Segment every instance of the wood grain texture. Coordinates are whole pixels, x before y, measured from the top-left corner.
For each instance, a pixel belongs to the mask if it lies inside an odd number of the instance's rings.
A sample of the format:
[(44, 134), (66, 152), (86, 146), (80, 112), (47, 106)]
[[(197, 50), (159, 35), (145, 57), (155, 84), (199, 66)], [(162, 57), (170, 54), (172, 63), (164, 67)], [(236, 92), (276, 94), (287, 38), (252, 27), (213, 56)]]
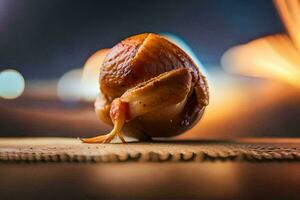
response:
[(139, 143), (135, 142), (124, 144), (83, 144), (80, 140), (72, 138), (2, 138), (0, 141), (0, 162), (18, 161), (37, 162), (127, 162), (131, 161), (138, 162), (182, 162), (187, 161), (200, 162), (220, 160), (237, 161), (300, 161), (300, 143), (299, 139), (243, 139), (231, 141), (217, 141), (207, 140), (199, 141), (163, 140), (146, 143)]

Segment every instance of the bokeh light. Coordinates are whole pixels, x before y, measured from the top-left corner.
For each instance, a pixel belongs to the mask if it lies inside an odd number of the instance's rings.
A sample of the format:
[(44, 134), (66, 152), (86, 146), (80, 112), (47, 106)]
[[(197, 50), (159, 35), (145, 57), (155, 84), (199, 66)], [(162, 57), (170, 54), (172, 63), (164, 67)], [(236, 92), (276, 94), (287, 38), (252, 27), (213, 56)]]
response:
[(0, 94), (1, 98), (8, 99), (14, 99), (22, 95), (23, 92), (25, 87), (25, 81), (21, 73), (13, 69), (7, 69), (0, 72)]
[(300, 1), (288, 0), (274, 0), (275, 6), (286, 30), (286, 33), (275, 34), (262, 37), (249, 42), (245, 44), (236, 46), (231, 48), (224, 53), (221, 59), (221, 63), (224, 69), (230, 72), (248, 76), (252, 76), (261, 77), (279, 80), (300, 89), (300, 83), (299, 79), (300, 75), (300, 22)]
[(66, 72), (59, 80), (57, 86), (57, 94), (59, 98), (63, 101), (79, 101), (82, 97), (83, 92), (83, 88), (81, 82), (82, 73), (82, 69), (73, 69), (73, 70)]

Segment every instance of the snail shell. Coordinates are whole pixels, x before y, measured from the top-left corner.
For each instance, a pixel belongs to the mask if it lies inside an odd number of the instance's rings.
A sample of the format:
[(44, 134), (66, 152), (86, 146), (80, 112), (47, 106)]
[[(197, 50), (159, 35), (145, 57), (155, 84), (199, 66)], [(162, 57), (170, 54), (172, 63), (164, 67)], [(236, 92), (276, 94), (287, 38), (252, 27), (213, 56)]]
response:
[[(170, 98), (175, 98), (176, 95), (168, 96), (168, 100), (159, 103), (167, 102), (164, 106), (152, 110), (148, 108), (149, 111), (144, 114), (129, 120), (125, 124), (122, 132), (128, 135), (141, 139), (148, 139), (152, 137), (165, 137), (174, 136), (182, 133), (193, 126), (201, 117), (209, 101), (208, 86), (206, 79), (200, 72), (197, 66), (187, 54), (182, 49), (163, 37), (152, 33), (144, 33), (127, 38), (116, 45), (109, 51), (100, 69), (100, 76), (99, 80), (101, 93), (95, 104), (96, 111), (101, 120), (107, 123), (112, 123), (109, 113), (112, 101), (128, 93), (141, 88), (139, 95), (148, 96), (147, 90), (143, 88), (147, 83), (151, 82), (152, 87), (157, 87), (161, 82), (165, 89), (156, 97), (162, 96), (172, 88), (184, 86), (188, 87), (186, 94), (180, 93), (186, 96), (180, 102), (173, 103), (168, 103)], [(168, 81), (171, 77), (172, 80)]]

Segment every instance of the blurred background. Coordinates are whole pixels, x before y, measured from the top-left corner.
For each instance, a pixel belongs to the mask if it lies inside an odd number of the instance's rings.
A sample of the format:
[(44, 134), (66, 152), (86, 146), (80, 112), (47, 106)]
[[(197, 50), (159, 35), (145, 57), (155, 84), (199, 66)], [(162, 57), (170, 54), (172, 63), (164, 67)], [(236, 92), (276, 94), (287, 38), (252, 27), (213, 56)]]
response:
[(0, 136), (65, 136), (78, 137), (96, 135), (111, 129), (99, 122), (94, 112), (93, 101), (98, 92), (97, 77), (99, 68), (107, 50), (126, 37), (145, 32), (153, 32), (162, 34), (189, 53), (207, 77), (209, 82), (211, 99), (203, 119), (191, 130), (178, 137), (183, 138), (275, 137), (299, 137), (300, 129), (300, 23), (300, 10), (299, 1), (295, 0), (274, 1), (270, 0), (208, 0), (194, 1), (190, 0), (180, 1), (114, 1), (28, 0), (24, 1), (12, 0), (0, 0), (0, 119)]

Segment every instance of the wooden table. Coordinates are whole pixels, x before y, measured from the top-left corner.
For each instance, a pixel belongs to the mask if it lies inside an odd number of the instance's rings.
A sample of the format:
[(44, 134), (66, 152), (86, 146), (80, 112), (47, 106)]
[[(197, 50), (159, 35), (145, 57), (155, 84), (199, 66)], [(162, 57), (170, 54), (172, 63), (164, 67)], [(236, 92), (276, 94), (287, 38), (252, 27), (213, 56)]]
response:
[[(63, 138), (38, 138), (18, 139), (13, 138), (9, 139), (0, 139), (1, 160), (0, 165), (0, 199), (120, 199), (290, 199), (299, 199), (300, 177), (300, 164), (298, 155), (300, 147), (299, 139), (242, 139), (230, 141), (157, 141), (153, 143), (139, 143), (98, 145), (82, 144), (77, 139)], [(130, 159), (125, 155), (132, 155)], [(5, 151), (7, 156), (3, 156)]]

